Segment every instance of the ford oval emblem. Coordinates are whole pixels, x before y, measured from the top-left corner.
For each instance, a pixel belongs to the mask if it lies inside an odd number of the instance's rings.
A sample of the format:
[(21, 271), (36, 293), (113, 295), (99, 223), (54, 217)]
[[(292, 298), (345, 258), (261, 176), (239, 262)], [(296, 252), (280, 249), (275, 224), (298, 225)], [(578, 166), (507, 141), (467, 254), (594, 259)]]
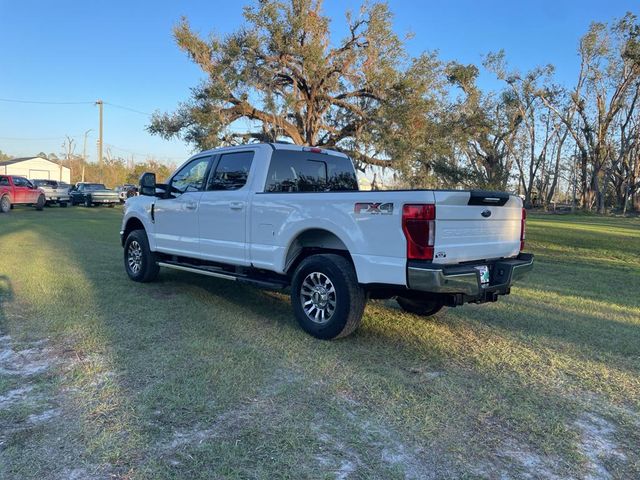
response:
[(481, 214), (484, 218), (486, 218), (490, 217), (492, 213), (489, 209), (486, 209), (482, 211)]

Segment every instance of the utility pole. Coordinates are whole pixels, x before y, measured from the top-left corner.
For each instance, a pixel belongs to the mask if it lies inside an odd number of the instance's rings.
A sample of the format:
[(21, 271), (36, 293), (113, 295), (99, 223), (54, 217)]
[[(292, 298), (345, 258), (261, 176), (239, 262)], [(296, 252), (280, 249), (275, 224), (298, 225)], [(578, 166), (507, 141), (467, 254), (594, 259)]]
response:
[(99, 106), (99, 128), (98, 151), (98, 155), (99, 171), (100, 181), (102, 181), (102, 174), (103, 166), (102, 168), (103, 160), (103, 100), (97, 100), (95, 104)]
[(93, 130), (91, 128), (84, 133), (83, 152), (83, 157), (82, 174), (81, 181), (84, 182), (85, 180), (85, 166), (87, 161), (86, 152), (86, 146), (87, 138), (88, 134)]

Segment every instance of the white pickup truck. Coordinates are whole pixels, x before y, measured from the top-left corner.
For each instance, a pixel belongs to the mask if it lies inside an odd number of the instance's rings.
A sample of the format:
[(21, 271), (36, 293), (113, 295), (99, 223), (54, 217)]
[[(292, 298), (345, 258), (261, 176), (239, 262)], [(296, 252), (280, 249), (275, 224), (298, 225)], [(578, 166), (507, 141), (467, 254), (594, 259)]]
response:
[(275, 143), (237, 146), (207, 151), (193, 156), (173, 174), (166, 184), (157, 184), (153, 173), (144, 173), (140, 180), (140, 196), (126, 200), (121, 232), (125, 269), (132, 281), (145, 282), (155, 280), (161, 266), (271, 288), (291, 288), (291, 302), (300, 327), (317, 338), (331, 339), (347, 335), (359, 326), (367, 298), (396, 298), (402, 309), (428, 317), (446, 306), (496, 301), (499, 295), (509, 294), (512, 283), (533, 267), (533, 255), (523, 253), (526, 215), (520, 197), (500, 192), (441, 190), (359, 191), (352, 160), (340, 152)]

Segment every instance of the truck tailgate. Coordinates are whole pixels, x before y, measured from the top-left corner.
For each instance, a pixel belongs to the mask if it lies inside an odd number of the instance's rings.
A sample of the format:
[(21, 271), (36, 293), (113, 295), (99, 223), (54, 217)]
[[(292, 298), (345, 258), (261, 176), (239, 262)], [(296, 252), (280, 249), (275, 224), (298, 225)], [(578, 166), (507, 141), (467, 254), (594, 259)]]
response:
[(449, 264), (480, 260), (512, 257), (518, 255), (520, 248), (521, 221), (522, 215), (522, 202), (519, 197), (500, 192), (458, 191), (435, 191), (436, 217), (434, 263)]

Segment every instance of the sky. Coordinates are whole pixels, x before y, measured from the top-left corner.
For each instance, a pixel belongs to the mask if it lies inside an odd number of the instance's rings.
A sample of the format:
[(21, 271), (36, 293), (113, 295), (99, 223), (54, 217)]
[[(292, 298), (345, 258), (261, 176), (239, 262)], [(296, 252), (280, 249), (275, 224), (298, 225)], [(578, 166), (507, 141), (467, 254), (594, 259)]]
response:
[[(66, 134), (76, 140), (76, 153), (82, 154), (85, 134), (88, 130), (86, 147), (89, 160), (95, 160), (99, 109), (92, 103), (99, 99), (104, 100), (104, 142), (113, 155), (142, 161), (149, 155), (163, 162), (179, 164), (193, 153), (193, 147), (178, 140), (168, 141), (146, 132), (150, 112), (172, 111), (203, 78), (202, 72), (175, 46), (170, 29), (184, 16), (188, 17), (193, 28), (205, 35), (214, 32), (224, 35), (237, 29), (243, 22), (242, 7), (253, 0), (231, 2), (158, 0), (154, 1), (60, 1), (0, 0), (0, 150), (14, 156), (34, 155), (41, 151), (60, 153)], [(400, 34), (413, 34), (406, 47), (413, 56), (427, 50), (437, 50), (443, 60), (479, 64), (486, 53), (504, 49), (511, 67), (525, 71), (538, 65), (555, 64), (557, 81), (570, 86), (575, 80), (578, 66), (577, 43), (592, 21), (608, 22), (630, 11), (640, 14), (640, 2), (615, 0), (547, 1), (486, 0), (482, 1), (424, 1), (390, 0), (389, 4), (394, 16), (394, 30)], [(345, 35), (345, 10), (357, 11), (362, 2), (346, 0), (324, 0), (324, 13), (331, 18), (331, 27), (336, 41)], [(499, 84), (487, 73), (482, 73), (479, 85), (494, 89)], [(70, 105), (19, 103), (5, 100), (44, 102), (87, 102)]]

